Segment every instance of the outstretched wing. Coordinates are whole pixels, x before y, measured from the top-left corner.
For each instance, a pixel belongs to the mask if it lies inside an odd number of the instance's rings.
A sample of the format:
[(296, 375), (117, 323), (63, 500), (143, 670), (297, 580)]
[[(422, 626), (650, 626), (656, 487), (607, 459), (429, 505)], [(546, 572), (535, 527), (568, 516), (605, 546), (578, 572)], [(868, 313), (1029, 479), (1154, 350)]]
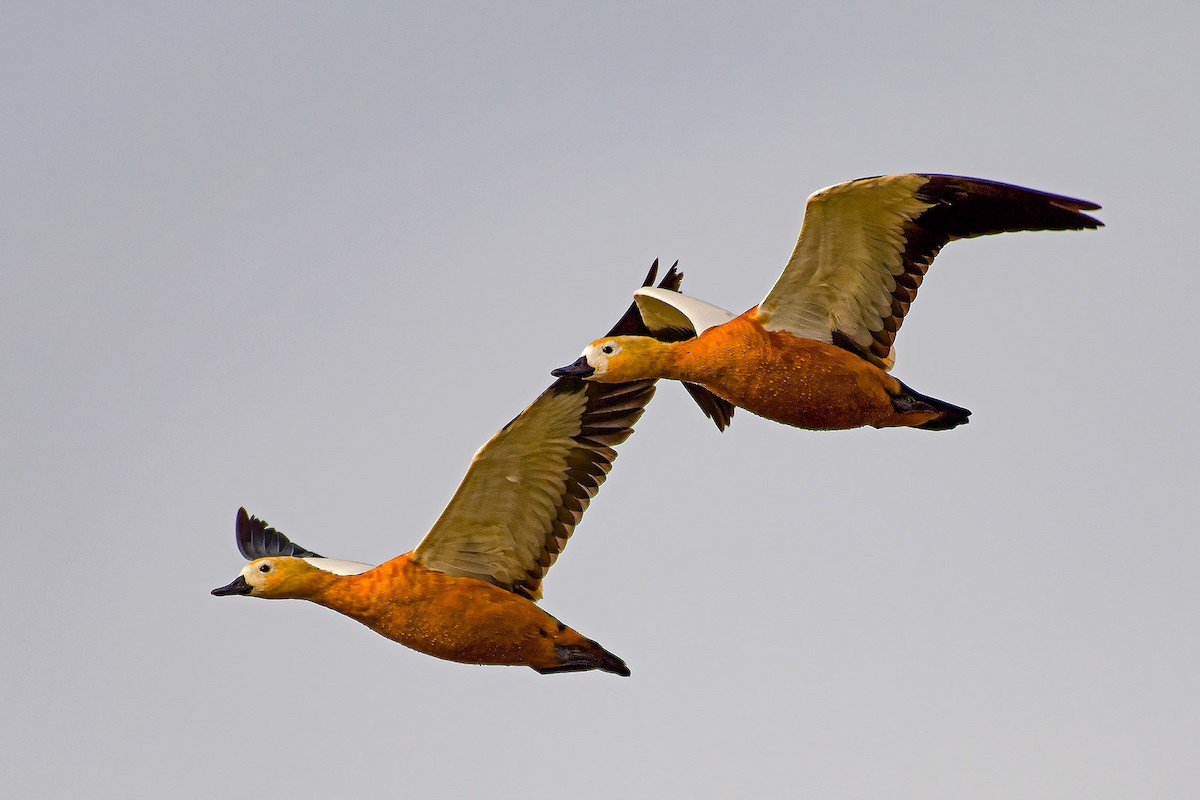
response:
[[(561, 552), (617, 456), (614, 448), (628, 438), (654, 392), (654, 381), (614, 384), (591, 383), (572, 378), (560, 378), (479, 450), (448, 506), (413, 553), (412, 560), (447, 574), (481, 579), (535, 600), (541, 597), (541, 580)], [(631, 306), (607, 335), (648, 335), (635, 304)], [(658, 286), (678, 291), (682, 276), (673, 265)], [(659, 267), (656, 259), (643, 285), (652, 285)]]
[(628, 438), (654, 392), (654, 381), (613, 384), (586, 382), (573, 378), (560, 378), (527, 408), (480, 449), (446, 509), (413, 553), (412, 560), (436, 571), (484, 580), (535, 600), (541, 596), (541, 580), (559, 554), (608, 473), (616, 456), (615, 447)]
[(809, 198), (796, 247), (781, 276), (758, 309), (759, 318), (768, 329), (789, 331), (795, 335), (843, 345), (887, 370), (893, 365), (893, 342), (929, 266), (941, 248), (951, 240), (1005, 232), (1041, 230), (1075, 230), (1101, 227), (1103, 223), (1081, 212), (1100, 208), (1090, 202), (986, 180), (937, 174), (904, 174), (861, 179), (821, 189)]

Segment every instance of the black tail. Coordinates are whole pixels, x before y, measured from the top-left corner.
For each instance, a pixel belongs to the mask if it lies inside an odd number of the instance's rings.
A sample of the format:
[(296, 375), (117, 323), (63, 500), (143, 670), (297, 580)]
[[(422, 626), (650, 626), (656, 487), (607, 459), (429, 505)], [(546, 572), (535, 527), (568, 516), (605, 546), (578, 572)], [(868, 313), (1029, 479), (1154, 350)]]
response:
[(566, 646), (558, 645), (555, 649), (560, 663), (555, 667), (535, 670), (542, 674), (550, 674), (588, 671), (596, 669), (626, 677), (630, 676), (630, 671), (622, 659), (609, 652), (595, 642), (590, 640), (588, 646), (574, 645)]
[(970, 410), (915, 392), (908, 385), (901, 384), (904, 393), (892, 398), (893, 407), (900, 413), (920, 413), (937, 412), (940, 416), (914, 427), (925, 430), (948, 430), (969, 423)]

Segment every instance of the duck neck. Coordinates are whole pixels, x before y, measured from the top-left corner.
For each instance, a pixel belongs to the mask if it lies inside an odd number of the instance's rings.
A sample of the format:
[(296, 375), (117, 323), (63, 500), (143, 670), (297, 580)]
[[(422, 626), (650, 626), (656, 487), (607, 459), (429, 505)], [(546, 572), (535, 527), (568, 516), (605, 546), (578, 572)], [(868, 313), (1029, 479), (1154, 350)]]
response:
[(668, 342), (649, 340), (640, 355), (638, 365), (640, 374), (629, 379), (653, 378), (680, 379), (684, 371), (682, 367), (688, 353), (688, 346), (694, 339), (681, 342)]
[(655, 375), (672, 380), (684, 380), (691, 372), (690, 364), (697, 339), (693, 338), (678, 342), (662, 342), (655, 351), (653, 359), (654, 363)]
[(381, 591), (393, 595), (402, 594), (399, 587), (407, 583), (400, 574), (408, 564), (404, 555), (361, 574), (343, 575), (325, 573), (313, 583), (311, 593), (305, 599), (331, 609), (369, 625), (371, 617), (378, 612)]

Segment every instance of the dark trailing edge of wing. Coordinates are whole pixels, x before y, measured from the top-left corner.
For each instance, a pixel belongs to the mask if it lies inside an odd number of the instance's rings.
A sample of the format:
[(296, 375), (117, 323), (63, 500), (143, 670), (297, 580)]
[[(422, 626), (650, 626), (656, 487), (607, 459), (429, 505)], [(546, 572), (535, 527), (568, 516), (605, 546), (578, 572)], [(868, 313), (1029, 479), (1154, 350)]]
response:
[(580, 430), (573, 438), (574, 445), (568, 453), (562, 492), (555, 517), (548, 521), (541, 557), (532, 569), (527, 569), (525, 579), (515, 581), (509, 589), (532, 600), (540, 599), (542, 579), (562, 551), (586, 509), (604, 481), (617, 455), (615, 448), (632, 434), (633, 426), (642, 415), (655, 390), (654, 380), (610, 384), (584, 381), (566, 376), (557, 380), (547, 389), (547, 393), (583, 394), (585, 399), (580, 421)]
[[(555, 518), (549, 522), (541, 558), (533, 569), (527, 571), (526, 577), (505, 588), (533, 600), (540, 599), (542, 579), (565, 547), (576, 526), (605, 479), (617, 454), (615, 448), (629, 437), (655, 391), (655, 381), (649, 380), (612, 384), (585, 381), (572, 377), (561, 377), (549, 386), (547, 393), (584, 393), (585, 405), (580, 421), (580, 432), (573, 438), (576, 445), (568, 454), (563, 491)], [(607, 335), (652, 335), (643, 322), (636, 304), (632, 304)], [(697, 401), (708, 416), (728, 423), (728, 414), (721, 416), (723, 401), (696, 386), (701, 394)], [(678, 292), (683, 277), (675, 263), (658, 283), (658, 287)], [(655, 259), (642, 286), (653, 286), (660, 265)], [(703, 396), (712, 397), (712, 412), (704, 405)]]
[(872, 335), (873, 340), (865, 350), (835, 330), (834, 341), (880, 365), (887, 358), (899, 329), (931, 263), (946, 243), (953, 240), (1007, 232), (1050, 230), (1079, 230), (1103, 227), (1103, 223), (1082, 211), (1098, 210), (1096, 203), (993, 181), (929, 173), (926, 183), (915, 193), (917, 199), (933, 204), (904, 227), (905, 248), (902, 254), (903, 272), (895, 276), (891, 314), (883, 320), (883, 328)]
[(271, 556), (284, 556), (321, 558), (321, 556), (290, 541), (285, 535), (270, 527), (263, 520), (250, 516), (244, 508), (240, 508), (237, 515), (236, 528), (236, 540), (239, 551), (248, 561)]

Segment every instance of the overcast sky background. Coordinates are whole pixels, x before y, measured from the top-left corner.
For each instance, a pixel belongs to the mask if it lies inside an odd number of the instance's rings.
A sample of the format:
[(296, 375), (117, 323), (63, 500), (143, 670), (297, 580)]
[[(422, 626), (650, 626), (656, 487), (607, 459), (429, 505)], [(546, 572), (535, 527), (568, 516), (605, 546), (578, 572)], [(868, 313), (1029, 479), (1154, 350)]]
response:
[[(1200, 796), (1196, 381), (1193, 354), (1200, 11), (1191, 3), (822, 4), (5, 3), (0, 12), (0, 521), (7, 564), (0, 622), (0, 776), (13, 797), (415, 796), (452, 797), (1192, 798)], [(628, 660), (632, 678), (457, 665), (412, 652), (312, 604), (210, 597), (242, 569), (232, 530), (239, 504), (326, 556), (380, 562), (414, 547), (450, 497), (474, 451), (620, 315), (652, 259), (681, 260), (685, 291), (739, 313), (762, 299), (788, 257), (810, 192), (853, 177), (930, 170), (1001, 180), (1101, 202), (1103, 231), (1009, 235), (952, 244), (939, 256), (898, 340), (896, 375), (917, 390), (974, 410), (971, 425), (952, 431), (796, 431), (740, 413), (721, 436), (676, 385), (664, 384), (546, 585), (545, 609)]]

